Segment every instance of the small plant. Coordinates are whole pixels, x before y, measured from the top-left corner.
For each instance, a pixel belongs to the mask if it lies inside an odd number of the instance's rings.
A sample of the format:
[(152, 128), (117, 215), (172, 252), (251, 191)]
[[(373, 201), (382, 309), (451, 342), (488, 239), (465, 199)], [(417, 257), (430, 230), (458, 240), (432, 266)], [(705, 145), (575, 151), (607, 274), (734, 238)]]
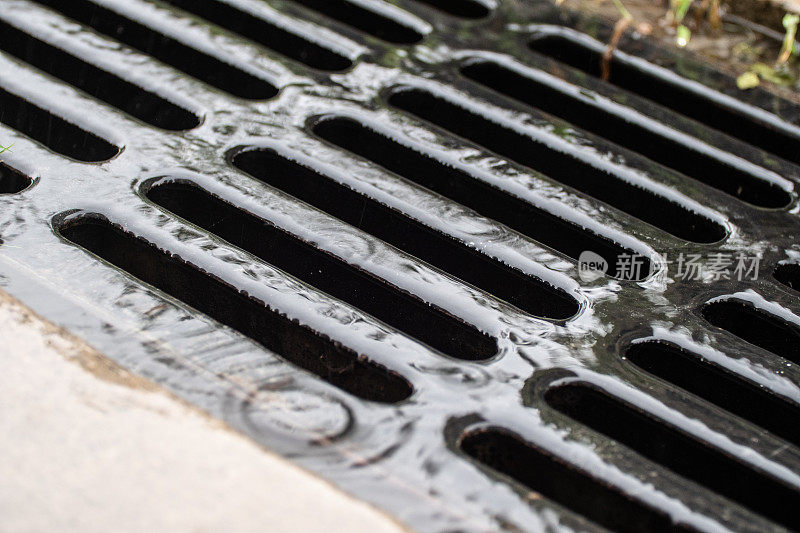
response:
[(671, 22), (676, 28), (676, 43), (679, 47), (683, 47), (687, 45), (691, 37), (691, 32), (687, 26), (683, 24), (683, 22), (694, 0), (671, 0)]
[(748, 70), (737, 78), (737, 85), (741, 90), (751, 89), (758, 86), (762, 79), (783, 86), (791, 86), (796, 82), (797, 76), (792, 71), (789, 64), (790, 57), (799, 54), (795, 42), (800, 19), (800, 15), (788, 13), (783, 16), (782, 22), (785, 32), (780, 52), (777, 60), (772, 66), (759, 62), (754, 63)]
[(798, 25), (800, 22), (800, 16), (796, 14), (792, 14), (786, 13), (782, 20), (782, 24), (785, 29), (785, 33), (778, 61), (779, 64), (786, 64), (792, 53), (796, 53), (795, 46), (795, 41)]
[(633, 17), (621, 0), (612, 0), (620, 14), (620, 18), (615, 24), (613, 33), (601, 61), (601, 78), (606, 81), (610, 78), (611, 70), (611, 61), (619, 40), (624, 32), (633, 21)]
[[(670, 15), (672, 25), (676, 27), (676, 44), (680, 47), (685, 47), (691, 38), (691, 30), (684, 24), (684, 20), (690, 9), (694, 5), (694, 0), (671, 0), (671, 6)], [(709, 23), (712, 28), (716, 30), (721, 27), (720, 0), (703, 0), (699, 8), (695, 9), (695, 22), (698, 27), (705, 15), (708, 19)]]
[(11, 151), (13, 144), (12, 144), (8, 146), (4, 146), (0, 145), (0, 154), (1, 154), (7, 151)]
[(706, 0), (707, 5), (705, 10), (707, 14), (708, 20), (713, 30), (720, 30), (722, 27), (722, 17), (720, 5), (720, 0)]

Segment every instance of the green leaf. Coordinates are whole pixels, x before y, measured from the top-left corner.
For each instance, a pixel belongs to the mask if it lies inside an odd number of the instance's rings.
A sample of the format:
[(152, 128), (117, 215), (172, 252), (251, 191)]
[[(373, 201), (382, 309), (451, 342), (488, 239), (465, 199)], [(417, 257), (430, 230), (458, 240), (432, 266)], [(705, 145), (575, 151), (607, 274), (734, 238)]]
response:
[(681, 22), (684, 18), (689, 8), (693, 2), (693, 0), (678, 0), (675, 10), (674, 17), (677, 22)]
[(758, 86), (760, 82), (758, 75), (753, 72), (749, 71), (740, 75), (736, 80), (737, 87), (742, 90), (752, 89)]
[(684, 25), (680, 25), (677, 27), (676, 42), (679, 47), (683, 47), (686, 46), (691, 38), (691, 32), (688, 27)]
[(613, 1), (619, 12), (622, 17), (631, 21), (633, 18), (629, 11), (627, 9), (622, 2), (622, 0), (613, 0)]
[(760, 62), (759, 63), (755, 63), (750, 67), (750, 71), (754, 72), (763, 79), (779, 85), (788, 86), (793, 85), (794, 77), (786, 65), (780, 65), (776, 68)]

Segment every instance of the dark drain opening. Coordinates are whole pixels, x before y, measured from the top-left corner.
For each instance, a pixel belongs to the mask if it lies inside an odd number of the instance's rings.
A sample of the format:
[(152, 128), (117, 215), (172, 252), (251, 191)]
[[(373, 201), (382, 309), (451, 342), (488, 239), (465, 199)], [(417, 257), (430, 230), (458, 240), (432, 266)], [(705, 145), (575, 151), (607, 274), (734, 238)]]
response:
[(587, 384), (573, 383), (551, 387), (546, 392), (544, 398), (551, 407), (602, 434), (621, 443), (647, 458), (752, 510), (793, 529), (800, 527), (800, 516), (796, 511), (798, 492), (770, 477), (752, 469), (735, 458), (701, 443), (680, 430), (646, 414), (635, 407), (610, 396)]
[[(670, 72), (668, 76), (638, 68), (628, 60), (615, 53), (611, 63), (609, 83), (649, 99), (714, 128), (796, 163), (800, 163), (800, 141), (795, 134), (785, 132), (738, 109), (730, 107), (714, 99), (710, 89), (707, 95), (699, 94), (688, 86), (688, 80), (684, 80), (677, 74)], [(594, 46), (564, 35), (547, 35), (532, 40), (529, 44), (531, 49), (578, 69), (594, 77), (601, 77), (600, 67), (604, 46), (598, 43)]]
[(56, 152), (82, 162), (99, 162), (108, 160), (117, 155), (120, 149), (94, 134), (87, 131), (39, 107), (12, 93), (0, 88), (0, 121), (10, 127), (41, 143)]
[(605, 171), (566, 153), (560, 152), (531, 138), (492, 121), (478, 113), (455, 104), (426, 90), (414, 88), (399, 88), (392, 91), (388, 101), (395, 107), (409, 113), (517, 162), (549, 176), (553, 179), (579, 190), (682, 239), (702, 243), (714, 243), (724, 238), (726, 234), (725, 228), (709, 219), (665, 198), (626, 182)]
[(224, 2), (210, 2), (191, 0), (163, 0), (167, 3), (206, 19), (217, 25), (254, 41), (285, 56), (317, 69), (332, 71), (340, 71), (348, 68), (353, 64), (349, 59), (265, 20)]
[(790, 264), (782, 264), (777, 267), (774, 273), (774, 277), (781, 283), (796, 291), (800, 291), (800, 265), (796, 264)]
[(464, 18), (477, 19), (483, 18), (489, 15), (491, 11), (487, 6), (482, 3), (475, 0), (417, 0), (417, 1), (431, 6), (435, 8), (455, 16)]
[(395, 403), (408, 398), (414, 390), (405, 379), (321, 334), (301, 325), (233, 287), (224, 283), (190, 264), (124, 231), (102, 218), (86, 216), (69, 222), (59, 229), (65, 238), (143, 281), (246, 336), (289, 361), (315, 374), (332, 384), (358, 397), (376, 402)]
[(331, 18), (353, 27), (373, 36), (391, 43), (400, 45), (407, 44), (414, 44), (419, 42), (425, 37), (416, 30), (378, 13), (345, 0), (291, 0), (297, 3)]
[(731, 333), (752, 344), (760, 347), (795, 363), (800, 365), (800, 328), (764, 311), (757, 309), (753, 305), (738, 301), (727, 300), (707, 304), (701, 309), (702, 314), (710, 323)]
[(151, 125), (168, 130), (188, 130), (199, 125), (200, 119), (188, 111), (115, 75), (89, 64), (82, 60), (11, 26), (0, 19), (0, 49), (18, 58)]
[(602, 481), (593, 478), (545, 451), (541, 450), (512, 433), (501, 429), (488, 429), (469, 433), (460, 440), (459, 447), (463, 452), (490, 468), (515, 480), (530, 489), (613, 531), (636, 533), (643, 531), (693, 531), (682, 524), (676, 524), (666, 515), (637, 501), (631, 499)]
[(257, 100), (273, 98), (279, 91), (271, 84), (218, 59), (192, 48), (112, 11), (86, 0), (34, 0), (97, 31), (153, 57), (216, 88), (238, 97)]
[(449, 314), (358, 268), (297, 238), (259, 218), (247, 213), (193, 185), (185, 183), (166, 183), (152, 187), (147, 193), (147, 197), (165, 209), (245, 250), (307, 283), (370, 314), (403, 332), (453, 357), (468, 360), (488, 359), (499, 351), (495, 340)]
[(0, 162), (0, 194), (14, 194), (22, 191), (31, 185), (32, 181), (29, 177), (14, 169)]
[(449, 236), (427, 227), (399, 212), (351, 189), (309, 168), (280, 156), (272, 150), (248, 149), (234, 155), (232, 164), (258, 179), (289, 194), (410, 254), (423, 260), (436, 267), (500, 298), (535, 316), (564, 319), (574, 316), (580, 310), (577, 301), (565, 293), (470, 248)]
[(659, 134), (655, 131), (606, 109), (599, 103), (580, 100), (556, 86), (550, 86), (530, 78), (492, 61), (482, 60), (468, 62), (460, 71), (468, 78), (509, 97), (551, 114), (639, 153), (657, 162), (754, 205), (769, 208), (786, 207), (791, 201), (791, 195), (783, 189), (711, 156), (694, 150), (691, 146)]
[(698, 355), (664, 342), (648, 341), (631, 345), (624, 353), (624, 357), (643, 370), (702, 398), (795, 444), (800, 446), (800, 408), (758, 386), (728, 371), (723, 370), (704, 360)]
[[(642, 268), (638, 280), (646, 278), (650, 274), (651, 264), (649, 259), (586, 230), (537, 208), (531, 204), (484, 182), (466, 173), (395, 141), (350, 118), (335, 117), (324, 119), (313, 125), (313, 131), (324, 140), (371, 161), (408, 180), (427, 188), (507, 226), (576, 260), (583, 251), (589, 250), (601, 255), (612, 268), (616, 269), (621, 256), (638, 256), (642, 261)], [(618, 272), (612, 270), (611, 275), (617, 276)]]

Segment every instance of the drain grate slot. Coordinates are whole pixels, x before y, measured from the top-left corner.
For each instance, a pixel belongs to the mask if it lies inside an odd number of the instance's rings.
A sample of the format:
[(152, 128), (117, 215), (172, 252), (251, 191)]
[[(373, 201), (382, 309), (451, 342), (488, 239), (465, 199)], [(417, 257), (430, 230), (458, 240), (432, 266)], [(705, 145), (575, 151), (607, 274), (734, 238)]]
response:
[(796, 291), (800, 291), (800, 265), (787, 263), (788, 264), (782, 264), (777, 267), (774, 273), (774, 277), (781, 283)]
[(298, 163), (288, 160), (271, 150), (249, 149), (235, 154), (232, 161), (235, 166), (262, 181), (285, 192), (422, 260), (504, 300), (533, 315), (556, 319), (567, 319), (578, 313), (579, 306), (577, 301), (565, 293), (483, 254), (438, 231), (425, 226), (403, 214)]
[[(771, 124), (754, 115), (768, 114), (760, 110), (749, 114), (741, 102), (732, 105), (722, 101), (722, 95), (709, 89), (693, 89), (689, 82), (673, 72), (653, 67), (647, 70), (636, 65), (626, 55), (616, 52), (611, 61), (609, 83), (670, 108), (695, 120), (796, 163), (800, 163), (800, 138), (797, 133), (787, 131), (778, 124), (780, 118), (772, 117), (777, 124)], [(564, 35), (544, 35), (530, 41), (529, 45), (532, 50), (578, 69), (589, 75), (600, 78), (602, 56), (605, 50), (605, 46), (588, 38), (581, 39)]]
[(761, 387), (710, 363), (698, 355), (664, 342), (647, 341), (633, 344), (624, 353), (625, 358), (643, 370), (681, 388), (757, 425), (794, 444), (800, 445), (800, 408)]
[(544, 398), (549, 406), (600, 433), (625, 445), (645, 457), (752, 510), (793, 529), (800, 527), (800, 518), (795, 509), (799, 493), (774, 479), (754, 470), (733, 457), (699, 442), (682, 431), (645, 413), (637, 408), (583, 383), (571, 383), (552, 387), (545, 392)]
[(319, 13), (353, 27), (375, 37), (391, 43), (400, 45), (415, 44), (423, 40), (424, 36), (417, 30), (376, 12), (345, 0), (291, 0), (294, 2)]
[(693, 531), (685, 526), (673, 523), (669, 516), (632, 499), (603, 482), (593, 478), (556, 457), (534, 446), (508, 430), (493, 428), (471, 432), (464, 436), (459, 443), (460, 450), (489, 468), (512, 478), (532, 490), (613, 531), (636, 533), (643, 531)]
[[(350, 118), (334, 117), (319, 121), (313, 127), (313, 132), (325, 140), (383, 167), (406, 179), (449, 198), (503, 224), (576, 260), (584, 250), (591, 250), (600, 255), (615, 269), (619, 258), (623, 255), (637, 256), (636, 252), (624, 248), (611, 241), (548, 213), (516, 197), (451, 166), (445, 164), (400, 143)], [(640, 255), (642, 261), (641, 278), (647, 277), (651, 268), (650, 259)]]
[(31, 103), (19, 96), (0, 88), (0, 122), (12, 128), (41, 143), (56, 152), (82, 162), (99, 162), (108, 160), (117, 155), (120, 149), (107, 141)]
[(233, 96), (255, 100), (268, 99), (277, 95), (278, 89), (271, 84), (231, 65), (179, 42), (146, 26), (87, 0), (34, 0), (97, 31), (153, 57), (185, 73)]
[(202, 271), (197, 267), (122, 230), (106, 220), (93, 216), (85, 216), (61, 226), (60, 232), (67, 239), (123, 270), (132, 276), (151, 285), (253, 340), (288, 360), (347, 392), (364, 399), (378, 402), (395, 403), (408, 398), (413, 392), (411, 385), (400, 376), (366, 359), (349, 349), (271, 309), (263, 303)]
[(495, 122), (477, 113), (455, 104), (426, 90), (415, 88), (400, 88), (392, 91), (388, 101), (393, 106), (495, 152), (500, 155), (543, 173), (554, 179), (579, 190), (665, 231), (685, 240), (703, 243), (718, 242), (726, 236), (726, 230), (722, 226), (672, 201), (624, 181), (599, 168)]
[(0, 162), (0, 194), (13, 194), (21, 192), (32, 184), (32, 179), (13, 168)]
[(712, 324), (727, 331), (752, 344), (774, 353), (794, 363), (800, 364), (800, 328), (785, 321), (769, 313), (744, 302), (731, 300), (725, 300), (706, 304), (702, 309), (702, 315)]
[(97, 98), (145, 122), (162, 129), (178, 131), (192, 129), (200, 124), (200, 119), (190, 112), (113, 74), (89, 64), (78, 58), (38, 39), (0, 20), (0, 49)]
[(734, 458), (699, 442), (680, 430), (586, 384), (572, 383), (550, 387), (543, 397), (549, 406), (604, 435), (621, 443), (647, 458), (756, 512), (793, 529), (800, 527), (800, 518), (794, 508), (798, 493), (774, 479), (752, 469)]
[(163, 0), (164, 2), (194, 14), (230, 31), (256, 42), (268, 48), (313, 68), (330, 71), (344, 70), (352, 66), (352, 61), (299, 35), (286, 30), (266, 20), (221, 1), (211, 2), (198, 2), (194, 0)]
[(498, 348), (495, 340), (449, 314), (356, 267), (329, 253), (318, 249), (306, 242), (188, 183), (165, 183), (151, 188), (146, 196), (155, 203), (190, 222), (218, 236), (309, 284), (366, 312), (428, 345), (452, 357), (468, 360), (488, 359), (497, 353)]
[(484, 4), (475, 0), (415, 0), (418, 2), (426, 4), (439, 10), (458, 17), (472, 19), (478, 19), (486, 17), (491, 13), (491, 9)]
[[(698, 152), (692, 145), (668, 137), (626, 116), (621, 115), (601, 102), (582, 98), (565, 90), (563, 83), (551, 85), (526, 76), (512, 69), (488, 60), (472, 61), (464, 65), (460, 70), (464, 76), (504, 95), (570, 122), (583, 129), (608, 139), (668, 167), (756, 206), (771, 208), (786, 207), (791, 201), (791, 195), (785, 190), (706, 153)], [(696, 140), (690, 139), (690, 143), (696, 144)]]

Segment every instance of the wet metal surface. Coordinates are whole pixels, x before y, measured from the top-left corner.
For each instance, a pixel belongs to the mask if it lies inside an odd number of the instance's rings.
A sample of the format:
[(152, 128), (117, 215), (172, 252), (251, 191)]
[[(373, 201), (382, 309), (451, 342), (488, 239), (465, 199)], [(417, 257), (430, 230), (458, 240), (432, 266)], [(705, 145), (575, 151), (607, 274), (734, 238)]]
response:
[[(423, 531), (668, 528), (758, 531), (800, 527), (794, 511), (800, 501), (800, 452), (793, 426), (800, 401), (799, 331), (797, 213), (799, 109), (761, 89), (740, 93), (730, 78), (632, 35), (623, 40), (609, 83), (595, 77), (593, 55), (611, 28), (597, 20), (557, 12), (546, 3), (484, 0), (342, 0), (335, 19), (319, 1), (224, 0), (199, 8), (182, 1), (108, 0), (1, 0), (0, 22), (38, 40), (0, 53), (0, 145), (15, 144), (0, 168), (0, 279), (6, 289), (46, 317), (78, 334), (126, 368), (163, 385), (254, 439)], [(704, 266), (719, 254), (760, 256), (757, 279), (680, 279), (674, 260), (698, 253)], [(607, 275), (579, 277), (577, 258), (587, 249), (612, 265)], [(650, 267), (631, 279), (615, 266), (621, 254), (637, 255)], [(252, 36), (271, 26), (292, 35), (296, 46)], [(673, 358), (698, 371), (695, 379), (647, 356)], [(540, 93), (541, 104), (517, 90), (522, 81)], [(544, 47), (554, 36), (584, 47)], [(504, 75), (486, 75), (474, 65), (496, 65)], [(108, 86), (133, 91), (123, 103)], [(80, 71), (58, 71), (65, 60)], [(788, 419), (774, 419), (775, 405)]]

